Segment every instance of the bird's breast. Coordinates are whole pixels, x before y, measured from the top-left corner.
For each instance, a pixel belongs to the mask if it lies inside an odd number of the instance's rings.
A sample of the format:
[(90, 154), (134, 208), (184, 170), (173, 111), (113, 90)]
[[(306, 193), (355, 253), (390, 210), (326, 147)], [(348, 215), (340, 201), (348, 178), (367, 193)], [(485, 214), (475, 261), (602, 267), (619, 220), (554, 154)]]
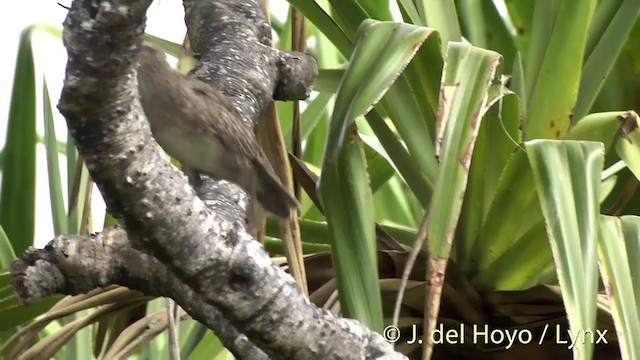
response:
[(187, 133), (183, 128), (173, 126), (156, 129), (152, 129), (154, 137), (160, 146), (170, 155), (186, 166), (219, 179), (223, 179), (237, 183), (246, 188), (248, 179), (253, 171), (248, 160), (240, 154), (225, 146), (216, 135), (212, 134), (192, 132)]

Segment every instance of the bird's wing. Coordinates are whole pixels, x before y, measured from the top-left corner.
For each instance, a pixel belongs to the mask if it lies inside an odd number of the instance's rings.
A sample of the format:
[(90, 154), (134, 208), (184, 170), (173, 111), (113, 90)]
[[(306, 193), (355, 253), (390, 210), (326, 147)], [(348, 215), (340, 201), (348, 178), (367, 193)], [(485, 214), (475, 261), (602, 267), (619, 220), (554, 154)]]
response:
[[(238, 112), (228, 98), (220, 92), (201, 81), (187, 77), (189, 81), (188, 91), (190, 91), (196, 96), (190, 96), (194, 101), (193, 107), (206, 116), (208, 120), (207, 125), (211, 127), (214, 133), (218, 135), (221, 142), (225, 145), (253, 159), (261, 161), (265, 158), (261, 149), (255, 140), (255, 136), (253, 132), (242, 120)], [(217, 103), (222, 109), (212, 109), (211, 103)]]

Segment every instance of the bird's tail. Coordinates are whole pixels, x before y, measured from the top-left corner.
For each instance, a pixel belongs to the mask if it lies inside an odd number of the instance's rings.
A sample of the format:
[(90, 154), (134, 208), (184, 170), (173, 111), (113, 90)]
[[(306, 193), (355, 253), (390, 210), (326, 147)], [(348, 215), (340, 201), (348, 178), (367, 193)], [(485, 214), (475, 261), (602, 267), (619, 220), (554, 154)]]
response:
[(275, 173), (270, 169), (268, 169), (263, 166), (256, 166), (258, 173), (258, 179), (256, 186), (256, 198), (263, 208), (274, 215), (283, 218), (287, 218), (292, 208), (300, 209), (299, 203), (283, 185)]

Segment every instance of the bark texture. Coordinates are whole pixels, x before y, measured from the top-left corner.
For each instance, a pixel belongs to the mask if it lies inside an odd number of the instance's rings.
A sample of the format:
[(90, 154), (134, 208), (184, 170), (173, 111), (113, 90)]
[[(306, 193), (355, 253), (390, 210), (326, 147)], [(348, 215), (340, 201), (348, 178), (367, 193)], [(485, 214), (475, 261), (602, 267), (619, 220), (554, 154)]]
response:
[[(215, 331), (224, 343), (237, 357), (245, 359), (354, 359), (401, 358), (382, 337), (357, 321), (341, 318), (315, 306), (306, 299), (291, 277), (272, 263), (260, 244), (245, 231), (243, 204), (247, 200), (240, 188), (232, 184), (208, 180), (195, 192), (186, 176), (163, 158), (152, 139), (150, 129), (139, 102), (134, 64), (144, 31), (146, 10), (151, 0), (75, 0), (64, 23), (64, 41), (69, 57), (64, 86), (58, 106), (94, 181), (102, 193), (109, 211), (117, 217), (124, 228), (107, 229), (96, 236), (59, 236), (43, 250), (31, 250), (12, 265), (12, 281), (17, 294), (26, 304), (51, 293), (77, 294), (112, 284), (120, 284), (150, 295), (171, 297), (193, 317)], [(316, 71), (313, 60), (303, 54), (284, 54), (269, 47), (270, 30), (258, 1), (185, 1), (186, 21), (193, 46), (203, 60), (193, 74), (228, 95), (247, 123), (254, 124), (273, 96), (290, 98), (306, 98)]]

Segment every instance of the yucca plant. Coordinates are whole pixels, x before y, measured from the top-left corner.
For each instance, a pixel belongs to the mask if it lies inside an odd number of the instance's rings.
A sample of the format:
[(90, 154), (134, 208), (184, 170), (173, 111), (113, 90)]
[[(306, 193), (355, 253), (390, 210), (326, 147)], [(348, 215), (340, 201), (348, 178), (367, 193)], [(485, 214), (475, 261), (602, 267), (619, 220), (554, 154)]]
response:
[[(639, 173), (637, 115), (638, 33), (637, 16), (640, 6), (636, 1), (561, 0), (546, 2), (505, 1), (505, 13), (491, 1), (394, 1), (342, 1), (289, 1), (294, 9), (283, 25), (274, 21), (280, 40), (277, 46), (302, 50), (305, 36), (316, 40), (307, 50), (315, 56), (321, 69), (315, 85), (316, 94), (299, 117), (291, 103), (277, 103), (282, 133), (295, 140), (288, 144), (296, 185), (304, 189), (299, 223), (310, 299), (347, 317), (354, 317), (395, 342), (397, 350), (414, 358), (442, 358), (568, 358), (638, 358), (640, 334), (636, 256), (639, 247), (636, 186)], [(52, 320), (99, 305), (104, 306), (65, 323), (44, 328), (51, 336), (38, 343), (5, 344), (4, 349), (32, 354), (62, 347), (74, 331), (96, 323), (93, 354), (107, 356), (133, 352), (166, 327), (166, 319), (150, 336), (142, 337), (144, 325), (167, 316), (159, 312), (161, 299), (146, 309), (148, 316), (130, 326), (131, 310), (150, 299), (116, 288), (60, 301), (43, 316), (20, 331), (34, 335)], [(10, 216), (32, 213), (29, 197), (24, 204), (8, 200), (8, 194), (33, 192), (33, 184), (5, 179), (5, 173), (17, 176), (31, 167), (15, 167), (18, 150), (5, 150), (0, 218), (8, 236), (0, 245), (21, 252), (27, 247), (15, 241), (34, 238)], [(181, 335), (182, 355), (208, 359), (224, 351), (211, 333), (190, 319)], [(1, 330), (9, 330), (46, 310), (55, 297), (30, 308), (20, 308), (11, 293), (8, 274), (2, 274), (2, 314), (23, 314)], [(266, 248), (277, 255), (285, 252), (278, 225), (268, 222)], [(142, 357), (168, 356), (164, 340), (156, 340), (137, 354)], [(29, 154), (37, 139), (32, 128), (12, 131), (34, 138), (15, 147)], [(72, 357), (85, 351), (72, 342), (58, 355)], [(43, 139), (48, 150), (57, 155), (57, 139), (48, 132)], [(58, 201), (52, 216), (64, 225), (65, 208)], [(73, 226), (61, 227), (60, 233), (79, 231), (80, 217)], [(58, 172), (53, 155), (49, 158), (50, 173)], [(309, 35), (299, 17), (302, 13), (309, 21)], [(176, 55), (180, 46), (164, 43)], [(66, 156), (76, 154), (69, 141)], [(68, 176), (86, 185), (86, 177)], [(392, 18), (392, 9), (398, 9), (401, 18)], [(34, 96), (35, 87), (26, 90), (26, 97)], [(0, 262), (7, 269), (12, 256)], [(19, 104), (32, 110), (36, 103)], [(59, 184), (50, 193), (57, 196)], [(300, 266), (292, 263), (292, 274)]]
[[(429, 335), (443, 322), (447, 329), (478, 326), (496, 335), (481, 345), (470, 330), (449, 342), (451, 352), (494, 352), (541, 351), (551, 358), (553, 349), (569, 341), (564, 325), (564, 311), (568, 314), (570, 336), (579, 338), (573, 354), (592, 354), (595, 342), (599, 351), (608, 351), (603, 343), (616, 341), (610, 322), (604, 294), (596, 297), (599, 289), (597, 281), (596, 256), (600, 252), (603, 277), (610, 284), (608, 262), (630, 264), (626, 241), (633, 243), (632, 218), (622, 221), (598, 217), (598, 213), (613, 215), (636, 212), (629, 192), (617, 193), (613, 173), (634, 185), (634, 143), (627, 134), (632, 134), (637, 115), (633, 112), (589, 113), (597, 99), (604, 102), (603, 82), (612, 68), (637, 75), (637, 66), (622, 60), (616, 64), (616, 54), (634, 48), (632, 33), (639, 7), (628, 2), (608, 3), (566, 1), (542, 4), (507, 2), (508, 16), (501, 16), (493, 3), (459, 2), (397, 2), (404, 21), (436, 29), (442, 38), (442, 56), (428, 47), (434, 36), (428, 38), (409, 65), (367, 119), (384, 151), (379, 151), (397, 171), (406, 186), (403, 197), (384, 196), (386, 208), (416, 199), (426, 210), (418, 232), (416, 250), (426, 237), (426, 283), (411, 283), (401, 314), (401, 324), (425, 323), (426, 357), (430, 352)], [(346, 94), (346, 109), (359, 109), (357, 96), (372, 91), (388, 74), (400, 71), (384, 62), (400, 54), (392, 45), (407, 40), (407, 50), (418, 46), (399, 34), (371, 42), (378, 44), (364, 52), (366, 40), (374, 38), (374, 26), (361, 25), (359, 38), (353, 30), (366, 18), (389, 20), (388, 14), (364, 1), (331, 2), (335, 22), (324, 21), (317, 5), (292, 1), (331, 40), (345, 57), (352, 53), (336, 102), (335, 117), (348, 79), (361, 86)], [(374, 242), (332, 231), (337, 253), (343, 241), (348, 258), (362, 257)], [(370, 268), (356, 265), (343, 273), (342, 288), (372, 288)], [(617, 326), (628, 326), (637, 315), (636, 294), (626, 294), (626, 321), (621, 312), (613, 311)], [(330, 230), (340, 222), (354, 234), (365, 234), (374, 219), (354, 230), (354, 221), (346, 216), (327, 217)], [(563, 295), (564, 309), (554, 313), (535, 308), (548, 300), (549, 292)], [(369, 298), (343, 299), (352, 293), (341, 291), (342, 310), (361, 319), (355, 304), (366, 304)], [(624, 358), (635, 358), (631, 337), (619, 340)], [(603, 110), (634, 109), (634, 101), (623, 104), (595, 106)], [(630, 285), (633, 269), (621, 264), (620, 280)], [(600, 221), (611, 221), (619, 234), (603, 233)], [(366, 193), (351, 192), (351, 204), (366, 203)], [(617, 246), (616, 259), (605, 256), (604, 244)], [(509, 343), (504, 335), (510, 330), (525, 337)], [(415, 226), (421, 210), (402, 223)], [(606, 206), (607, 202), (622, 203), (613, 214)], [(399, 289), (398, 283), (386, 280), (385, 288)], [(626, 337), (638, 330), (626, 328), (618, 332)], [(324, 155), (332, 154), (332, 132)], [(444, 305), (438, 321), (438, 309), (444, 288)], [(344, 39), (357, 39), (353, 52)], [(522, 306), (523, 296), (525, 289), (531, 306)], [(477, 47), (453, 43), (464, 38)], [(402, 345), (406, 348), (420, 348), (418, 342)], [(597, 302), (602, 315), (596, 325)], [(424, 308), (423, 316), (415, 317), (415, 310)], [(448, 280), (442, 281), (449, 260)], [(547, 286), (560, 283), (562, 291)], [(618, 21), (623, 17), (629, 17), (625, 25)]]

